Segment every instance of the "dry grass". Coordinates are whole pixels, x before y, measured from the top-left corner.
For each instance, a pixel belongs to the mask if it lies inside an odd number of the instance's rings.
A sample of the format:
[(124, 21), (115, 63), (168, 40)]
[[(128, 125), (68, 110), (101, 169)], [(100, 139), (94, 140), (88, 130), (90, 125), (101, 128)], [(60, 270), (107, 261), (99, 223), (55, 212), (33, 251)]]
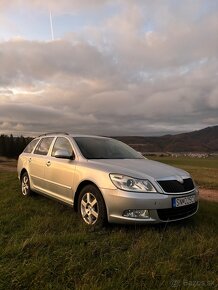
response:
[(17, 161), (18, 160), (13, 159), (9, 159), (5, 157), (0, 156), (0, 171), (4, 172), (8, 171), (6, 172), (14, 172), (16, 171)]

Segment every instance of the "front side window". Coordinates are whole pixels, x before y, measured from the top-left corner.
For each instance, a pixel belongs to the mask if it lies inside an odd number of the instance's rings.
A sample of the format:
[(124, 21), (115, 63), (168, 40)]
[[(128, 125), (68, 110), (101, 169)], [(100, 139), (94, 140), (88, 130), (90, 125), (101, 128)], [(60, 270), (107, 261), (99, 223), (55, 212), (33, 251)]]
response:
[(54, 157), (55, 156), (55, 152), (58, 150), (65, 150), (71, 154), (71, 156), (73, 152), (72, 147), (70, 143), (66, 138), (62, 137), (58, 137), (55, 142), (52, 152), (52, 154), (50, 154)]
[(52, 142), (54, 138), (52, 137), (45, 137), (47, 138), (43, 138), (39, 143), (36, 148), (34, 152), (34, 154), (43, 155), (47, 155)]
[(38, 143), (39, 139), (35, 139), (31, 141), (24, 150), (24, 153), (31, 153), (36, 145)]

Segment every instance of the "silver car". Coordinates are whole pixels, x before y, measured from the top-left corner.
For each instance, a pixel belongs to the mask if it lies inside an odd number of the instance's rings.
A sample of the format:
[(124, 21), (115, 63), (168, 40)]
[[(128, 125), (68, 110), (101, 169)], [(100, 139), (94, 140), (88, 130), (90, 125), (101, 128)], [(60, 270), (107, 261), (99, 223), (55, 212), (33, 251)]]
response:
[(33, 191), (54, 198), (75, 208), (79, 213), (83, 221), (90, 226), (101, 226), (107, 222), (124, 223), (159, 223), (180, 220), (191, 216), (198, 211), (198, 191), (189, 173), (180, 169), (144, 158), (141, 154), (125, 144), (112, 138), (84, 135), (69, 135), (65, 133), (43, 134), (31, 142), (19, 157), (17, 170), (21, 185), (23, 196), (29, 196)]

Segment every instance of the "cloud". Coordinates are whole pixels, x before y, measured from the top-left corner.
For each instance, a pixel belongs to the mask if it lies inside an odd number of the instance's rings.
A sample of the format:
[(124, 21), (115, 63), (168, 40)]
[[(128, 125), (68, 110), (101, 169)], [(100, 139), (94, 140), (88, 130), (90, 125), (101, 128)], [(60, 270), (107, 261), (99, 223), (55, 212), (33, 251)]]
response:
[(26, 7), (34, 9), (39, 9), (52, 10), (57, 13), (69, 11), (70, 10), (75, 11), (83, 9), (95, 9), (109, 3), (109, 0), (79, 0), (81, 1), (73, 0), (65, 0), (59, 1), (49, 0), (45, 1), (39, 0), (33, 0), (29, 1), (21, 0), (10, 0), (12, 1), (1, 0), (0, 5), (0, 9), (8, 9), (12, 7), (15, 8), (19, 8)]
[(24, 83), (33, 83), (37, 81), (49, 81), (49, 79), (55, 79), (58, 75), (75, 76), (81, 76), (85, 78), (90, 76), (94, 77), (98, 77), (107, 70), (107, 73), (110, 74), (110, 67), (113, 65), (107, 60), (107, 56), (104, 56), (95, 48), (86, 43), (80, 43), (73, 45), (69, 42), (65, 41), (45, 42), (28, 41), (22, 40), (15, 41), (8, 41), (0, 44), (1, 64), (2, 73), (0, 79), (1, 84), (11, 84), (15, 81), (21, 84)]
[[(192, 3), (186, 0), (179, 3), (179, 7), (175, 7), (171, 1), (113, 1), (119, 8), (119, 12), (104, 18), (101, 25), (83, 26), (79, 29), (63, 36), (63, 38), (52, 42), (17, 39), (0, 42), (0, 131), (12, 131), (41, 132), (55, 130), (62, 130), (71, 132), (110, 135), (138, 135), (155, 134), (190, 130), (200, 128), (218, 123), (218, 85), (217, 81), (218, 73), (218, 44), (217, 40), (218, 10), (213, 4), (205, 6), (204, 1), (196, 1)], [(40, 9), (50, 5), (55, 9), (56, 13), (60, 13), (65, 9), (85, 9), (105, 7), (109, 5), (109, 1), (65, 1), (57, 2), (31, 1), (31, 7)], [(8, 2), (1, 2), (1, 6), (10, 10)], [(23, 1), (19, 1), (19, 5), (24, 5)]]

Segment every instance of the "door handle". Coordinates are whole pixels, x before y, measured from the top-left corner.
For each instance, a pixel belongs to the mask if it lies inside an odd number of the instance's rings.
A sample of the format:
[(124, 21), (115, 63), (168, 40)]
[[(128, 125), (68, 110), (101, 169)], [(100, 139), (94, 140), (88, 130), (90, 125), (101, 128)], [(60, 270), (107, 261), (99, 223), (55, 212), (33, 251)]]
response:
[(51, 164), (51, 161), (49, 161), (45, 164), (48, 166), (52, 165)]
[(29, 161), (30, 164), (32, 159), (33, 158), (29, 158), (28, 162)]

